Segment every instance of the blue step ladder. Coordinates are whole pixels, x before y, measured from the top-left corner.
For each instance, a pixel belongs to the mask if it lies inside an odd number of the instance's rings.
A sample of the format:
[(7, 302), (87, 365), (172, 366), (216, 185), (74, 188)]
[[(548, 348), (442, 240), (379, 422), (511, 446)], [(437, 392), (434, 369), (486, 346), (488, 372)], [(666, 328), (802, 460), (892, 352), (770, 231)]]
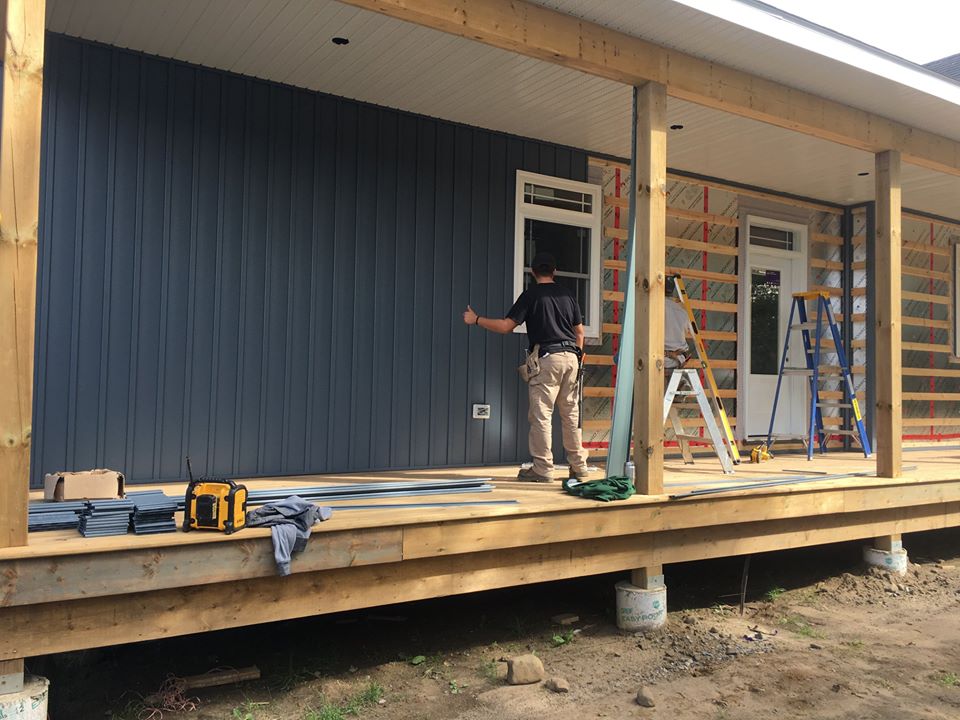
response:
[[(774, 440), (774, 425), (784, 376), (802, 375), (809, 378), (810, 397), (808, 431), (806, 437), (808, 460), (812, 460), (815, 441), (819, 447), (821, 453), (825, 453), (828, 435), (848, 435), (858, 441), (866, 458), (873, 453), (856, 396), (850, 369), (842, 342), (840, 330), (830, 304), (828, 293), (821, 291), (808, 292), (794, 293), (781, 360), (767, 438), (767, 446), (772, 448)], [(844, 400), (839, 402), (821, 401), (820, 394), (822, 343), (825, 322), (831, 331), (834, 347), (825, 351), (837, 354), (844, 392)], [(826, 433), (823, 422), (822, 408), (851, 409), (855, 429), (832, 429)], [(795, 330), (801, 330), (807, 368), (797, 368), (785, 367), (791, 334)], [(807, 301), (815, 301), (817, 305), (815, 322), (807, 319)], [(800, 323), (794, 324), (795, 316)]]

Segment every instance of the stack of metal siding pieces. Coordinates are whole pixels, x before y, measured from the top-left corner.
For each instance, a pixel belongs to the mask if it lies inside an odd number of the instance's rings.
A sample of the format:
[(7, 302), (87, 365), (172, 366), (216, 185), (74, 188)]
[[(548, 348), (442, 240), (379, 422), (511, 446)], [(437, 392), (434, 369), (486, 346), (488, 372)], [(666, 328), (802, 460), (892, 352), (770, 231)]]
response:
[(98, 537), (127, 534), (130, 524), (130, 516), (134, 508), (133, 501), (126, 499), (115, 499), (111, 500), (87, 500), (87, 508), (80, 520), (79, 531), (85, 537)]
[(30, 502), (28, 508), (28, 530), (32, 532), (37, 531), (68, 529), (78, 529), (80, 522), (80, 516), (86, 509), (87, 501), (48, 502), (40, 501)]
[(490, 483), (491, 478), (471, 478), (467, 479), (445, 479), (441, 480), (357, 483), (341, 485), (271, 488), (251, 490), (248, 495), (248, 505), (261, 505), (282, 500), (295, 495), (312, 502), (327, 502), (334, 500), (389, 498), (468, 493), (481, 493), (493, 491), (495, 486)]
[(128, 492), (126, 497), (134, 503), (130, 526), (136, 535), (167, 533), (176, 531), (177, 527), (173, 515), (178, 510), (179, 498), (167, 496), (164, 492), (158, 490)]

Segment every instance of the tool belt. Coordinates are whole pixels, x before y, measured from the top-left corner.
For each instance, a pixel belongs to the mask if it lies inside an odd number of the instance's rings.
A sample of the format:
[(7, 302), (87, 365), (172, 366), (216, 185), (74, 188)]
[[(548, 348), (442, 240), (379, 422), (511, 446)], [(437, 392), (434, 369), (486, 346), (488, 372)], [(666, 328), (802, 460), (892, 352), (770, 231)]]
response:
[(539, 357), (543, 357), (547, 355), (563, 352), (571, 352), (580, 357), (582, 353), (581, 349), (574, 343), (568, 341), (564, 341), (559, 343), (555, 343), (547, 345), (537, 346), (530, 352), (532, 353), (538, 348)]
[(678, 366), (683, 366), (689, 356), (689, 350), (665, 350), (665, 356), (677, 362)]
[(528, 354), (525, 362), (518, 367), (517, 370), (523, 382), (527, 383), (541, 372), (541, 368), (539, 360), (540, 356), (540, 346), (535, 344)]

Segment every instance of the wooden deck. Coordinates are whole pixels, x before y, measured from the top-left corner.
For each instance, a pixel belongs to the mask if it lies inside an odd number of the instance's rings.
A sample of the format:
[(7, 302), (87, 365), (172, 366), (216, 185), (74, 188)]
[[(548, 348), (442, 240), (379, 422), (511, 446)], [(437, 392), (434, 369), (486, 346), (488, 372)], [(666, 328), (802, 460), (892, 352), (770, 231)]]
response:
[[(558, 487), (515, 482), (515, 467), (251, 480), (249, 487), (447, 477), (492, 477), (497, 486), (493, 493), (375, 501), (393, 504), (429, 501), (517, 499), (517, 505), (431, 509), (358, 510), (338, 513), (317, 527), (305, 553), (295, 558), (291, 577), (277, 577), (268, 529), (248, 529), (232, 536), (201, 532), (85, 539), (72, 531), (33, 533), (27, 546), (0, 549), (0, 660), (172, 636), (393, 603), (694, 560), (859, 539), (960, 525), (960, 450), (940, 449), (905, 453), (905, 466), (918, 466), (899, 480), (871, 478), (832, 479), (674, 500), (668, 494), (802, 474), (872, 472), (876, 463), (854, 453), (832, 453), (808, 463), (803, 456), (783, 456), (758, 466), (741, 465), (735, 476), (723, 476), (715, 460), (704, 458), (691, 467), (670, 461), (666, 467), (666, 495), (604, 504), (567, 496)], [(183, 487), (164, 486), (169, 493), (179, 493)]]

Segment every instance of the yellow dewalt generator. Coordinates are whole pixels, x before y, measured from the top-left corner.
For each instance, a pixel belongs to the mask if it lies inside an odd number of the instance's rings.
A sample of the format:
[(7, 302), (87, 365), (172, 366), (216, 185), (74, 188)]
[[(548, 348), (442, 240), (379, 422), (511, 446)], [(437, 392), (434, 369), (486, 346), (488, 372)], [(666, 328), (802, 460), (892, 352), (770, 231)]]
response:
[(247, 488), (230, 479), (206, 478), (194, 479), (190, 458), (187, 456), (187, 466), (190, 479), (185, 496), (184, 518), (182, 526), (184, 531), (190, 531), (196, 529), (215, 530), (230, 534), (244, 527), (247, 502)]

